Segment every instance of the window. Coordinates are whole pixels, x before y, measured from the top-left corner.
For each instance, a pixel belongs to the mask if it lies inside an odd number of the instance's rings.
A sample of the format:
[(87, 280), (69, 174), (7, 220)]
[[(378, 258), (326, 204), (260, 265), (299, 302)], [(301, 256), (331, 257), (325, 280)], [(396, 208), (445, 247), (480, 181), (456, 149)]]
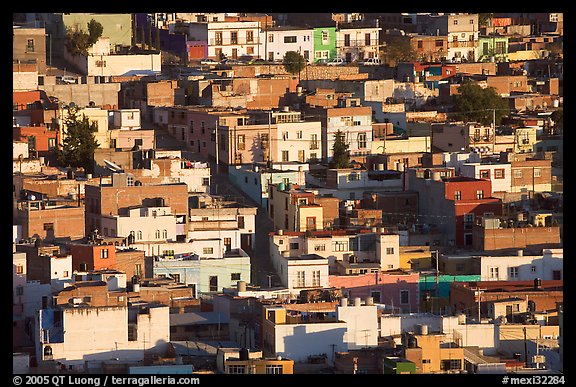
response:
[(245, 135), (242, 134), (237, 136), (237, 149), (240, 150), (245, 150)]
[(16, 265), (16, 274), (23, 274), (24, 270), (23, 265)]
[(471, 229), (474, 222), (474, 214), (472, 213), (466, 213), (468, 214), (464, 214), (464, 228), (467, 229)]
[(366, 148), (367, 146), (367, 138), (366, 133), (359, 133), (358, 136), (358, 148)]
[(22, 286), (17, 286), (16, 289), (16, 295), (20, 296), (24, 294), (24, 287)]
[(210, 276), (209, 279), (209, 290), (210, 292), (214, 292), (218, 291), (218, 277), (216, 276)]
[(394, 254), (394, 248), (392, 247), (387, 247), (386, 250), (386, 254), (389, 255)]
[(325, 251), (326, 247), (325, 249), (325, 244), (320, 244), (322, 245), (315, 245), (314, 247), (314, 251)]
[(285, 150), (287, 151), (282, 151), (282, 161), (285, 162), (289, 161), (289, 151)]
[(494, 178), (497, 179), (503, 179), (505, 176), (505, 170), (503, 169), (495, 169), (494, 172)]
[(522, 178), (522, 171), (517, 169), (515, 170), (514, 171), (514, 178)]
[(312, 286), (320, 286), (320, 270), (315, 270), (314, 272), (313, 270)]
[(315, 231), (316, 229), (316, 217), (307, 217), (306, 220), (306, 229), (308, 230)]
[(479, 174), (481, 179), (490, 179), (490, 170), (480, 170), (480, 174)]
[(334, 241), (333, 244), (333, 250), (334, 252), (339, 251), (348, 251), (348, 242), (346, 241)]
[(476, 199), (481, 200), (479, 199), (484, 199), (484, 191), (482, 190), (477, 190), (476, 193)]
[(315, 150), (318, 149), (318, 143), (317, 134), (311, 134), (311, 138), (310, 147), (311, 150)]
[(305, 160), (305, 151), (303, 150), (298, 150), (298, 161), (303, 163)]
[(35, 48), (34, 39), (27, 39), (27, 41), (26, 52), (30, 53), (35, 52)]
[(499, 268), (497, 267), (490, 267), (489, 270), (489, 278), (493, 280), (498, 280), (499, 278)]
[(296, 43), (297, 41), (297, 37), (295, 36), (285, 36), (284, 39), (284, 43)]
[(273, 43), (274, 41), (274, 36), (273, 34), (269, 34), (268, 37), (268, 42)]
[(209, 178), (202, 178), (202, 185), (204, 186), (208, 186), (209, 184)]
[(442, 360), (441, 363), (441, 370), (445, 371), (452, 370), (459, 370), (462, 368), (461, 359), (450, 359), (448, 360)]
[(134, 186), (134, 177), (132, 176), (127, 176), (127, 186)]
[(232, 31), (230, 34), (231, 44), (238, 44), (238, 32), (236, 31)]
[(329, 39), (329, 36), (328, 31), (324, 31), (324, 29), (321, 33), (322, 44), (327, 44)]
[(455, 25), (459, 24), (458, 23), (458, 20), (454, 20), (453, 23)]
[(305, 272), (303, 271), (298, 271), (297, 274), (297, 283), (296, 287), (305, 287)]
[(246, 34), (246, 41), (249, 42), (253, 42), (254, 39), (253, 35), (253, 31), (247, 31)]
[(245, 365), (229, 365), (228, 368), (228, 374), (245, 374)]
[(552, 279), (555, 280), (560, 280), (562, 279), (561, 270), (553, 270), (552, 275)]
[(409, 302), (409, 290), (400, 290), (400, 303), (403, 304), (408, 304)]
[(443, 47), (443, 40), (439, 39), (435, 40), (435, 47)]
[(418, 49), (422, 49), (423, 47), (423, 42), (422, 40), (418, 40), (417, 43), (417, 47)]
[(285, 199), (285, 210), (288, 210), (289, 206), (289, 199), (287, 196)]
[(215, 44), (218, 45), (222, 45), (223, 43), (223, 41), (222, 32), (216, 32), (215, 35)]
[(54, 230), (54, 224), (52, 223), (44, 223), (43, 225), (43, 229), (47, 231), (52, 230)]
[(534, 168), (533, 172), (533, 176), (536, 178), (537, 177), (541, 177), (541, 169), (539, 168)]
[(454, 200), (461, 200), (461, 191), (455, 191), (454, 194)]
[(431, 360), (429, 359), (422, 359), (422, 363), (425, 364), (430, 364), (431, 362)]
[(171, 274), (172, 280), (178, 283), (180, 283), (180, 274), (176, 273), (175, 274)]
[(283, 366), (281, 365), (266, 365), (266, 374), (283, 374)]
[(135, 264), (134, 269), (134, 274), (137, 276), (141, 276), (142, 274), (142, 265), (138, 263), (139, 264)]
[(203, 254), (213, 254), (213, 248), (211, 247), (204, 247), (203, 250)]
[(514, 278), (514, 279), (518, 278), (518, 273), (519, 267), (510, 267), (509, 270), (509, 278)]
[(302, 138), (303, 134), (302, 131), (297, 131), (296, 134), (296, 138), (298, 139), (302, 139), (303, 137)]
[(238, 216), (237, 220), (238, 224), (238, 228), (240, 229), (244, 229), (245, 227), (245, 220), (244, 216)]
[(344, 45), (345, 47), (349, 47), (350, 45), (350, 34), (345, 34), (344, 37)]
[(100, 258), (104, 259), (108, 258), (108, 249), (104, 249), (100, 250)]
[(290, 243), (290, 245), (289, 243), (290, 249), (295, 250), (299, 249), (299, 243), (295, 242), (297, 243)]
[(140, 240), (144, 239), (142, 237), (142, 231), (138, 231), (137, 234), (137, 238), (135, 239)]
[(156, 230), (155, 233), (155, 238), (158, 239), (160, 238), (160, 230)]
[(56, 139), (54, 138), (48, 138), (48, 149), (50, 150), (54, 150), (56, 147)]
[(241, 273), (231, 273), (231, 281), (240, 281), (241, 279)]
[(167, 230), (163, 230), (162, 233), (162, 238), (167, 239), (168, 237)]

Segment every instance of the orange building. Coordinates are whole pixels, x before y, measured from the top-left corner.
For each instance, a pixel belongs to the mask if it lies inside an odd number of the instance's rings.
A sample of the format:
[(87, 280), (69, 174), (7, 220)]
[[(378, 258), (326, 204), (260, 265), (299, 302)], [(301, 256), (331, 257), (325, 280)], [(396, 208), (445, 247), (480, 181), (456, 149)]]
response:
[(116, 249), (115, 245), (87, 243), (73, 243), (68, 245), (72, 258), (72, 270), (83, 271), (111, 269), (116, 268)]

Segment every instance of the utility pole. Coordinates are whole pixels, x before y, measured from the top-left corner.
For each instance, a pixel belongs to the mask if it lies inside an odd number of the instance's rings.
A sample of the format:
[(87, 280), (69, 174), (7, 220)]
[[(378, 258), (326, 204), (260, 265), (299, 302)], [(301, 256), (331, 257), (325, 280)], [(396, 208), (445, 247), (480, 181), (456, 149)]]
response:
[(215, 126), (215, 152), (216, 170), (216, 174), (218, 174), (219, 170), (219, 151), (218, 132), (218, 119), (216, 119)]
[(525, 365), (527, 368), (528, 364), (528, 357), (527, 340), (527, 336), (526, 327), (523, 327), (524, 338), (524, 342), (525, 360)]

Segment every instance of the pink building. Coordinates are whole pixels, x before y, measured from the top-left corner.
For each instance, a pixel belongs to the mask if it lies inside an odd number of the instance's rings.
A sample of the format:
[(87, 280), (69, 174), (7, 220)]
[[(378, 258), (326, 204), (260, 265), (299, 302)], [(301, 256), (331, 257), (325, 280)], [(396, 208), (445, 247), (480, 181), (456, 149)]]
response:
[(369, 297), (373, 298), (374, 303), (378, 303), (385, 304), (390, 307), (399, 308), (402, 313), (417, 312), (419, 307), (419, 273), (400, 270), (372, 272), (358, 275), (329, 275), (329, 287), (342, 288), (344, 295), (351, 299), (358, 297), (362, 299)]

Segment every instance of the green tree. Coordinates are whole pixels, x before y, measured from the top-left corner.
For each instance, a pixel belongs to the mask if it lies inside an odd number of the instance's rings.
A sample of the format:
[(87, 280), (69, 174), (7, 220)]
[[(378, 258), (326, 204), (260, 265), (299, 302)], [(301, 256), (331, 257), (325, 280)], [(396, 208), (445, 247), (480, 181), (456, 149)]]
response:
[(550, 116), (554, 123), (555, 128), (561, 133), (562, 132), (563, 122), (563, 109), (558, 109), (553, 112)]
[(304, 69), (306, 65), (306, 61), (304, 57), (299, 53), (295, 51), (287, 51), (283, 59), (283, 64), (286, 71), (293, 75), (298, 74)]
[(384, 59), (386, 63), (393, 66), (400, 62), (409, 62), (417, 60), (418, 54), (412, 46), (409, 39), (404, 36), (393, 36), (388, 38), (384, 52)]
[(56, 152), (57, 159), (62, 166), (73, 167), (83, 167), (86, 173), (93, 173), (93, 168), (94, 152), (99, 145), (95, 138), (94, 133), (98, 131), (98, 126), (96, 122), (90, 122), (84, 113), (81, 118), (78, 113), (78, 108), (74, 106), (67, 109), (67, 114), (64, 119), (65, 127), (64, 132), (65, 136), (62, 149), (58, 149)]
[(459, 94), (453, 96), (454, 108), (454, 116), (458, 119), (470, 122), (478, 122), (484, 125), (488, 125), (492, 123), (495, 115), (495, 120), (496, 126), (500, 124), (502, 118), (508, 114), (509, 110), (508, 103), (497, 93), (495, 89), (491, 87), (487, 88), (483, 88), (477, 84), (469, 80), (465, 80), (458, 89)]
[(492, 13), (479, 13), (479, 19), (478, 23), (480, 27), (485, 27), (489, 26), (494, 14)]
[(88, 34), (79, 28), (68, 28), (67, 32), (65, 45), (69, 53), (74, 56), (79, 55), (87, 55), (87, 50), (95, 44), (102, 35), (103, 31), (103, 26), (97, 21), (92, 19), (87, 24)]
[(333, 157), (328, 167), (337, 169), (342, 168), (348, 168), (350, 164), (349, 155), (349, 145), (345, 141), (344, 137), (344, 133), (339, 130), (334, 135), (335, 140), (333, 146)]

